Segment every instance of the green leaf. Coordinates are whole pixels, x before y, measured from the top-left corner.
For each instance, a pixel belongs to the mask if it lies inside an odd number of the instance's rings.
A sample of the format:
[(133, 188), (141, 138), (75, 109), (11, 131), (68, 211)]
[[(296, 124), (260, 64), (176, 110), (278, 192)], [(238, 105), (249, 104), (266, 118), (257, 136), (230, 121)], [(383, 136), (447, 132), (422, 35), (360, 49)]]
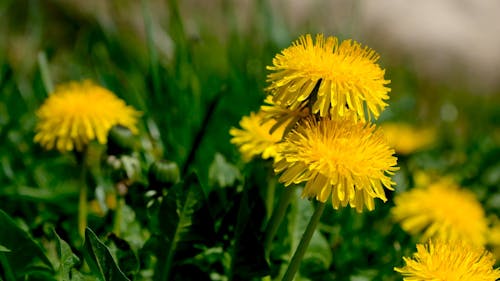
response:
[(18, 227), (14, 220), (8, 215), (4, 211), (0, 210), (0, 224), (2, 228), (0, 232), (0, 253), (3, 257), (0, 266), (6, 271), (11, 271), (16, 279), (32, 276), (41, 276), (44, 272), (52, 275), (54, 271), (51, 263), (45, 254), (43, 250), (25, 231)]
[(251, 280), (255, 277), (262, 277), (270, 273), (270, 269), (265, 257), (265, 251), (258, 234), (259, 226), (258, 222), (262, 221), (262, 217), (258, 217), (258, 210), (264, 210), (264, 204), (256, 192), (249, 191), (247, 186), (239, 203), (235, 205), (237, 214), (234, 238), (234, 243), (231, 255), (231, 273), (230, 280)]
[(0, 245), (0, 252), (11, 252), (11, 250), (6, 247), (2, 245)]
[(129, 280), (120, 269), (113, 258), (109, 250), (106, 245), (102, 243), (91, 229), (87, 228), (85, 232), (84, 252), (85, 258), (93, 274), (94, 274), (102, 281), (129, 281)]
[(128, 276), (133, 276), (138, 273), (140, 266), (138, 258), (136, 254), (132, 249), (129, 243), (125, 240), (117, 236), (112, 232), (107, 238), (112, 241), (116, 248), (117, 248), (116, 255), (119, 265), (123, 272)]
[(213, 161), (210, 166), (209, 171), (209, 181), (216, 184), (221, 187), (233, 186), (236, 181), (242, 178), (241, 174), (238, 168), (226, 161), (223, 155), (219, 153), (216, 153)]
[(170, 190), (160, 206), (158, 217), (160, 231), (164, 238), (161, 244), (164, 248), (159, 250), (158, 254), (157, 273), (159, 280), (165, 280), (169, 278), (176, 252), (181, 247), (193, 249), (193, 244), (205, 242), (212, 242), (214, 238), (213, 221), (206, 207), (206, 198), (197, 176), (191, 173), (184, 181), (176, 185)]
[(76, 265), (81, 261), (72, 251), (70, 246), (64, 240), (60, 238), (58, 234), (54, 232), (56, 236), (57, 240), (59, 257), (60, 257), (59, 275), (62, 281), (66, 281), (75, 280), (72, 276), (73, 276), (72, 271)]

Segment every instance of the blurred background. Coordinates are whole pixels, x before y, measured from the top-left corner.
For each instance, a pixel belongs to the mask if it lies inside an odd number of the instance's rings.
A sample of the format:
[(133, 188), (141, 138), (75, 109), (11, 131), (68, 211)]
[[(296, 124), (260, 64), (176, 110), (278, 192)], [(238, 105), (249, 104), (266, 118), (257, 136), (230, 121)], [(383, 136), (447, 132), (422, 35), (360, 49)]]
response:
[[(415, 99), (424, 102), (421, 114), (426, 115), (428, 110), (447, 110), (439, 107), (443, 104), (455, 106), (454, 98), (467, 99), (475, 96), (498, 101), (500, 85), (500, 19), (497, 15), (500, 10), (500, 2), (493, 0), (477, 1), (469, 0), (419, 1), (410, 5), (401, 1), (392, 0), (372, 1), (307, 1), (285, 0), (263, 1), (198, 1), (194, 0), (180, 1), (177, 14), (182, 20), (182, 29), (189, 46), (197, 50), (177, 50), (176, 35), (172, 33), (172, 14), (169, 10), (167, 1), (81, 1), (75, 0), (21, 1), (1, 0), (0, 12), (5, 23), (0, 26), (2, 57), (12, 68), (20, 86), (26, 87), (24, 80), (32, 78), (37, 69), (37, 56), (41, 51), (47, 55), (53, 79), (56, 83), (89, 75), (84, 68), (92, 66), (92, 57), (109, 56), (114, 65), (125, 59), (146, 68), (148, 57), (148, 48), (154, 48), (159, 63), (165, 67), (180, 52), (192, 53), (212, 62), (216, 71), (223, 72), (230, 66), (225, 57), (215, 50), (210, 54), (202, 53), (205, 46), (217, 45), (224, 48), (240, 48), (230, 52), (243, 52), (242, 48), (231, 40), (235, 37), (244, 38), (256, 45), (274, 44), (273, 52), (279, 50), (304, 33), (323, 33), (344, 38), (352, 38), (373, 48), (381, 54), (381, 62), (398, 88), (397, 71), (408, 71), (418, 80)], [(128, 58), (115, 58), (106, 47), (106, 42), (93, 40), (92, 36), (101, 36), (101, 40), (114, 40)], [(256, 64), (267, 65), (272, 62), (263, 54), (253, 53), (245, 62), (255, 69), (265, 74)], [(87, 64), (81, 65), (71, 56), (84, 53), (91, 58), (78, 57)], [(393, 91), (393, 98), (405, 96), (404, 92)], [(149, 35), (145, 25), (151, 24)], [(148, 35), (151, 39), (153, 46), (149, 46)], [(144, 21), (145, 13), (150, 17)], [(447, 87), (445, 92), (440, 87)]]

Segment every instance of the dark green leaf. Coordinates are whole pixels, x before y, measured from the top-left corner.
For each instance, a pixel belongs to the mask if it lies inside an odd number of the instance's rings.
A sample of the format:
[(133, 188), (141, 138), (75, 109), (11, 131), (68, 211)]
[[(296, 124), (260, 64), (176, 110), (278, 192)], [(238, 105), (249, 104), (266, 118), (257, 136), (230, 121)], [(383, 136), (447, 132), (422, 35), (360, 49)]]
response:
[(107, 246), (102, 243), (94, 233), (93, 231), (87, 228), (85, 232), (85, 236), (84, 249), (85, 258), (93, 274), (97, 276), (101, 281), (125, 281), (129, 280), (120, 269), (113, 258)]
[(111, 233), (108, 238), (113, 242), (117, 249), (116, 255), (118, 260), (118, 263), (123, 272), (128, 276), (134, 276), (139, 270), (139, 261), (136, 254), (131, 248), (130, 244), (126, 240), (122, 239), (115, 235), (116, 234)]
[(55, 234), (57, 239), (59, 256), (60, 257), (59, 276), (63, 281), (67, 281), (72, 280), (72, 269), (81, 261), (72, 251), (70, 246), (63, 239), (62, 240), (56, 232)]
[(236, 225), (234, 233), (234, 243), (231, 258), (231, 280), (253, 280), (254, 277), (260, 277), (270, 274), (270, 269), (266, 260), (263, 246), (259, 238), (259, 232), (260, 226), (256, 223), (262, 220), (259, 216), (259, 210), (264, 210), (263, 203), (257, 192), (250, 192), (247, 186), (239, 203), (234, 205), (238, 207), (237, 214)]
[(213, 240), (213, 221), (206, 207), (206, 199), (202, 188), (196, 175), (191, 174), (182, 182), (173, 187), (168, 193), (161, 204), (158, 217), (160, 230), (164, 237), (163, 243), (164, 249), (159, 249), (159, 254), (157, 270), (160, 280), (165, 280), (169, 276), (173, 263), (176, 252), (182, 245), (184, 249), (193, 250), (193, 246), (197, 243), (210, 242)]
[(52, 274), (53, 272), (52, 264), (45, 255), (42, 248), (23, 230), (19, 228), (12, 218), (0, 209), (0, 224), (2, 228), (0, 232), (0, 244), (2, 248), (0, 252), (4, 257), (6, 259), (2, 259), (8, 264), (1, 263), (3, 267), (8, 266), (15, 276), (17, 278), (26, 277), (32, 275), (39, 275), (45, 272)]

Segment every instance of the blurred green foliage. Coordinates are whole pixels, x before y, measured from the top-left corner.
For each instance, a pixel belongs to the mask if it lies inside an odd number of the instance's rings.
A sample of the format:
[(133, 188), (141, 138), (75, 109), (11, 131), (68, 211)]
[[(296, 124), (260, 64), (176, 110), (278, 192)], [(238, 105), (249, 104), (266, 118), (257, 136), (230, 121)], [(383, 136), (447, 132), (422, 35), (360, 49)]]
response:
[[(279, 229), (270, 257), (266, 260), (261, 242), (266, 223), (283, 189), (273, 178), (270, 163), (258, 160), (245, 164), (229, 141), (229, 128), (237, 125), (241, 117), (258, 108), (264, 97), (266, 70), (274, 55), (291, 42), (301, 31), (289, 31), (274, 20), (265, 1), (258, 1), (249, 12), (252, 24), (246, 29), (237, 26), (236, 4), (225, 0), (220, 8), (228, 24), (215, 31), (199, 22), (183, 18), (176, 0), (166, 1), (166, 18), (154, 18), (150, 1), (142, 1), (128, 19), (144, 28), (136, 30), (129, 25), (106, 26), (106, 20), (78, 10), (76, 6), (59, 1), (0, 0), (0, 17), (5, 21), (0, 27), (0, 264), (0, 280), (193, 280), (251, 280), (282, 276), (312, 210), (312, 202), (296, 197)], [(425, 170), (454, 176), (459, 183), (475, 192), (489, 215), (500, 215), (500, 116), (498, 96), (481, 96), (450, 89), (436, 81), (422, 81), (408, 68), (390, 65), (390, 58), (381, 58), (392, 86), (390, 106), (379, 121), (393, 120), (438, 126), (440, 139), (434, 148), (399, 158), (400, 171), (396, 175), (397, 193), (413, 187), (415, 171)], [(133, 149), (112, 159), (105, 148), (91, 145), (89, 163), (91, 171), (86, 180), (92, 191), (89, 197), (95, 203), (83, 244), (76, 230), (79, 167), (72, 155), (46, 151), (33, 143), (36, 110), (48, 95), (39, 59), (40, 55), (46, 56), (53, 84), (89, 78), (111, 90), (142, 113), (139, 136), (135, 136)], [(392, 267), (402, 265), (402, 256), (411, 254), (417, 241), (402, 231), (388, 216), (394, 194), (390, 192), (387, 204), (378, 202), (375, 211), (359, 214), (350, 209), (334, 210), (328, 205), (296, 280), (401, 280)], [(163, 185), (152, 181), (148, 174), (150, 166), (163, 159), (179, 165), (180, 182)], [(113, 226), (116, 209), (106, 199), (118, 197), (115, 185), (126, 179), (125, 204), (117, 233)], [(169, 44), (156, 41), (159, 28)], [(109, 1), (120, 15), (118, 1)], [(196, 32), (188, 31), (188, 24), (196, 25)]]

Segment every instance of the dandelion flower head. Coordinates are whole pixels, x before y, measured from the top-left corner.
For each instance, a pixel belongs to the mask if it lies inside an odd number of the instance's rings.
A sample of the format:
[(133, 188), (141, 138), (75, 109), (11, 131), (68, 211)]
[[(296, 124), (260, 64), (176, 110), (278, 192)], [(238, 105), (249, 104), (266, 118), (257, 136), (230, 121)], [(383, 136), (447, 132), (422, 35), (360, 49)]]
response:
[(374, 197), (386, 201), (384, 187), (392, 191), (394, 183), (390, 177), (396, 169), (397, 159), (393, 155), (394, 151), (390, 149), (381, 133), (372, 125), (347, 119), (321, 119), (307, 118), (288, 134), (283, 142), (279, 144), (278, 152), (280, 156), (280, 160), (275, 162), (274, 168), (276, 173), (282, 173), (279, 180), (286, 185), (295, 184), (306, 182), (302, 197), (314, 198), (324, 203), (331, 196), (332, 204), (335, 209), (349, 205), (361, 213), (365, 205), (369, 211), (374, 209)]
[(58, 86), (52, 94), (46, 99), (37, 112), (38, 121), (34, 141), (39, 143), (46, 149), (56, 149), (62, 152), (74, 150), (81, 151), (90, 141), (95, 140), (102, 144), (107, 143), (107, 135), (110, 129), (117, 124), (130, 129), (133, 133), (137, 133), (137, 124), (140, 113), (133, 108), (127, 105), (110, 91), (87, 80), (82, 82), (71, 82)]
[(386, 86), (390, 81), (384, 79), (385, 72), (377, 63), (379, 55), (371, 49), (351, 40), (346, 40), (339, 43), (336, 37), (325, 37), (321, 34), (317, 34), (314, 42), (310, 34), (301, 37), (290, 46), (274, 57), (272, 66), (266, 67), (273, 72), (268, 74), (267, 81), (271, 83), (267, 88), (276, 103), (289, 108), (294, 109), (301, 107), (306, 103), (311, 103), (312, 113), (319, 113), (323, 117), (328, 115), (337, 116), (342, 116), (349, 111), (355, 112), (354, 118), (368, 121), (372, 115), (377, 118), (382, 110), (387, 106), (388, 93), (390, 89)]
[(435, 242), (429, 241), (426, 245), (420, 244), (417, 245), (417, 252), (413, 254), (412, 258), (403, 257), (406, 266), (399, 268), (394, 268), (394, 270), (402, 274), (404, 281), (493, 281), (500, 278), (500, 271), (494, 268), (495, 260), (491, 254), (480, 247), (474, 246), (462, 241), (445, 242), (440, 239)]
[(430, 127), (426, 128), (420, 128), (414, 127), (409, 124), (403, 123), (381, 123), (381, 128), (388, 141), (398, 154), (407, 155), (424, 148), (428, 147), (434, 143), (436, 139), (436, 133), (435, 129)]
[(490, 220), (490, 227), (488, 231), (487, 243), (492, 249), (494, 255), (498, 260), (500, 257), (500, 222), (499, 218), (495, 215)]
[(276, 124), (276, 120), (264, 120), (264, 113), (260, 111), (256, 113), (252, 112), (249, 116), (244, 116), (239, 123), (242, 129), (231, 128), (229, 133), (232, 137), (231, 142), (237, 146), (244, 160), (249, 161), (254, 157), (260, 155), (264, 159), (272, 158), (277, 156), (276, 148), (276, 144), (281, 141), (284, 133), (284, 127), (281, 127), (271, 133), (271, 128)]
[(478, 201), (473, 193), (467, 190), (461, 189), (451, 179), (445, 178), (433, 183), (426, 187), (418, 187), (404, 193), (397, 195), (394, 200), (395, 206), (391, 211), (394, 218), (401, 226), (404, 230), (413, 235), (421, 234), (421, 241), (425, 241), (433, 237), (446, 240), (465, 240), (475, 245), (484, 246), (486, 242), (486, 237), (488, 229), (488, 223), (481, 205)]

